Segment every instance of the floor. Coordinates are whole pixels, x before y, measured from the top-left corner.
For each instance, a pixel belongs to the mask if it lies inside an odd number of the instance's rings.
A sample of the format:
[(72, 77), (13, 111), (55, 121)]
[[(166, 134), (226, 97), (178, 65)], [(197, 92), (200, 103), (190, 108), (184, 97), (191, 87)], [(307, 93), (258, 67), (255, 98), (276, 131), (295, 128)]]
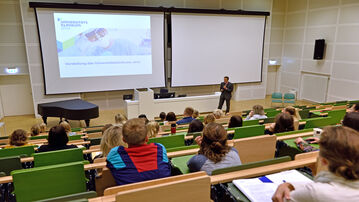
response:
[[(37, 123), (42, 123), (42, 118), (37, 118), (33, 115), (11, 116), (5, 117), (0, 121), (5, 122), (6, 135), (10, 135), (12, 131), (18, 129), (22, 129), (30, 131), (31, 126)], [(251, 109), (252, 106), (256, 104), (264, 105), (264, 108), (271, 108), (271, 99), (269, 95), (264, 99), (255, 100), (237, 101), (231, 101), (231, 111), (241, 111)], [(124, 113), (124, 109), (116, 109), (114, 110), (100, 110), (100, 115), (97, 119), (92, 119), (90, 125), (103, 125), (109, 123), (113, 123), (115, 115), (119, 113)], [(48, 129), (55, 125), (59, 123), (59, 118), (48, 118)], [(85, 125), (84, 121), (70, 121), (70, 125), (73, 127), (84, 127)], [(311, 102), (305, 101), (297, 100), (295, 105), (300, 105), (311, 104)], [(4, 137), (4, 130), (0, 128), (0, 135)], [(278, 106), (277, 104), (272, 106)]]

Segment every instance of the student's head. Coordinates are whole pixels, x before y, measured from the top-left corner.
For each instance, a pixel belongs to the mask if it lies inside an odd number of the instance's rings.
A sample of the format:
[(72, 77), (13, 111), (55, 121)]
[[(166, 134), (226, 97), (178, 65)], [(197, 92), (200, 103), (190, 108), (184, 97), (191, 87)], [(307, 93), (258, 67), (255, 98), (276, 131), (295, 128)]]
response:
[(27, 133), (26, 131), (21, 129), (18, 129), (14, 131), (13, 132), (10, 136), (9, 139), (9, 144), (13, 146), (22, 146), (26, 144), (27, 144), (28, 136), (27, 138)]
[(36, 124), (32, 126), (31, 129), (31, 136), (36, 136), (40, 134), (41, 132), (40, 124)]
[(224, 77), (224, 81), (226, 84), (229, 80), (229, 77), (227, 76)]
[(109, 128), (113, 126), (112, 124), (108, 124), (104, 125), (104, 126), (101, 130), (101, 131), (103, 135), (105, 131)]
[(262, 105), (254, 105), (253, 108), (253, 114), (264, 115), (265, 115), (264, 109)]
[(124, 115), (120, 114), (117, 114), (115, 117), (115, 123), (118, 124), (124, 124), (127, 120), (127, 119)]
[(287, 113), (296, 118), (299, 120), (301, 119), (297, 109), (291, 106), (289, 106), (284, 108), (283, 108), (282, 112)]
[(58, 125), (53, 127), (49, 130), (48, 138), (48, 142), (49, 146), (56, 147), (58, 147), (65, 146), (68, 142), (69, 141), (67, 133), (65, 129), (62, 125)]
[(194, 121), (193, 119), (189, 125), (188, 132), (188, 133), (201, 132), (202, 132), (202, 131), (204, 127), (203, 123), (199, 120), (198, 119), (194, 119)]
[(71, 131), (71, 127), (69, 123), (65, 121), (63, 121), (60, 123), (60, 127), (61, 126), (65, 129), (66, 133), (72, 132)]
[(231, 128), (242, 127), (243, 123), (242, 117), (240, 116), (234, 115), (236, 116), (232, 116), (229, 121), (228, 128)]
[(177, 120), (176, 116), (174, 112), (168, 112), (166, 116), (166, 121), (173, 122), (171, 121), (176, 121)]
[(100, 145), (100, 149), (102, 152), (103, 156), (107, 156), (111, 149), (117, 146), (128, 146), (123, 142), (122, 129), (122, 125), (115, 125), (117, 126), (112, 126), (107, 129), (103, 134)]
[(209, 159), (216, 163), (222, 160), (222, 159), (225, 155), (230, 149), (230, 148), (227, 144), (227, 133), (223, 126), (217, 123), (210, 123), (204, 128), (203, 132), (203, 136), (202, 141), (200, 147), (199, 154), (201, 154), (205, 156)]
[(149, 121), (151, 122), (147, 123), (146, 128), (147, 126), (147, 134), (148, 138), (152, 138), (157, 136), (159, 131), (159, 125), (158, 123), (154, 121)]
[(198, 110), (194, 110), (193, 114), (192, 115), (193, 118), (198, 118), (199, 114), (199, 111)]
[(145, 122), (146, 125), (149, 121), (146, 115), (145, 114), (141, 114), (137, 117), (144, 120)]
[(350, 109), (351, 112), (359, 112), (359, 104), (354, 104)]
[(188, 107), (186, 108), (185, 108), (184, 112), (184, 116), (189, 117), (191, 117), (193, 115), (194, 109), (192, 107)]
[(319, 142), (320, 148), (319, 155), (321, 158), (321, 163), (327, 166), (329, 171), (338, 176), (350, 181), (359, 180), (359, 133), (351, 128), (345, 127), (326, 127), (323, 131)]
[(162, 122), (163, 121), (166, 119), (166, 113), (165, 112), (161, 112), (159, 116)]
[(216, 119), (213, 113), (206, 115), (204, 119), (204, 124), (207, 124), (215, 122)]
[(135, 118), (127, 121), (123, 126), (123, 138), (124, 142), (128, 144), (130, 146), (140, 145), (145, 143), (148, 140), (147, 135), (147, 130), (145, 122), (145, 120), (140, 118)]
[(357, 131), (359, 131), (359, 112), (350, 112), (352, 113), (348, 113), (344, 116), (343, 123), (342, 121), (343, 126), (346, 126), (351, 128)]
[(214, 115), (216, 119), (220, 119), (223, 115), (223, 111), (221, 109), (217, 109), (213, 111), (213, 115)]
[(46, 127), (47, 127), (45, 123), (41, 123), (39, 124), (40, 128), (40, 133), (45, 133), (46, 131)]
[(276, 116), (275, 121), (274, 133), (279, 133), (291, 131), (294, 131), (294, 121), (292, 116), (287, 113), (281, 113)]

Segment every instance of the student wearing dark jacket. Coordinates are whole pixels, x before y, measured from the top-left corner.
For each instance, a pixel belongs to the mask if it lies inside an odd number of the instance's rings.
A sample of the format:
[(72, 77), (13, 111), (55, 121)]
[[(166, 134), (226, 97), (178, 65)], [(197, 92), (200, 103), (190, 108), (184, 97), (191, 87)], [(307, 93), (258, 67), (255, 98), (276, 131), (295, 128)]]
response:
[(48, 143), (47, 145), (43, 145), (38, 148), (37, 152), (45, 152), (58, 150), (67, 149), (77, 148), (77, 146), (75, 145), (67, 145), (67, 144), (69, 140), (66, 131), (62, 126), (58, 125), (53, 127), (52, 127), (49, 132), (48, 139)]

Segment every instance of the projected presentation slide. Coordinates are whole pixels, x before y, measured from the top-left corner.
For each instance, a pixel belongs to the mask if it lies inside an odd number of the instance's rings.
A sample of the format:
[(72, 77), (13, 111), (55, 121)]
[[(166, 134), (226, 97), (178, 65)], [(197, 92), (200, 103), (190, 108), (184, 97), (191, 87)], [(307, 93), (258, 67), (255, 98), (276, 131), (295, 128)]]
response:
[(59, 67), (61, 78), (92, 77), (99, 76), (112, 76), (129, 75), (152, 74), (152, 56), (151, 33), (151, 20), (150, 16), (137, 15), (107, 14), (84, 14), (62, 13), (54, 13), (54, 20)]

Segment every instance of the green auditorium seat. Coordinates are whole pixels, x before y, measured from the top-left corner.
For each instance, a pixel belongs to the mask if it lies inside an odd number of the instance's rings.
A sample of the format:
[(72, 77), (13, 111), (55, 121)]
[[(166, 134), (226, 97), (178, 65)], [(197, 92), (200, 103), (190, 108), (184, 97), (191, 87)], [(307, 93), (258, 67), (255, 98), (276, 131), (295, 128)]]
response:
[(76, 162), (89, 163), (88, 161), (84, 161), (83, 154), (83, 149), (81, 148), (75, 148), (73, 149), (69, 149), (59, 150), (47, 152), (35, 153), (33, 154), (34, 158), (34, 167), (48, 166), (51, 165), (67, 163), (72, 162)]
[(246, 126), (259, 125), (259, 120), (247, 120), (243, 121), (243, 126)]
[(43, 135), (39, 136), (31, 136), (30, 139), (31, 140), (43, 139), (47, 139), (48, 137), (48, 135)]
[(0, 150), (0, 157), (8, 157), (13, 156), (28, 157), (30, 156), (35, 152), (34, 147), (35, 146), (22, 146), (24, 147), (19, 147), (3, 149)]
[(278, 110), (274, 110), (276, 111), (270, 111), (266, 113), (266, 116), (269, 117), (274, 117), (278, 114), (282, 112)]
[(331, 116), (333, 120), (336, 124), (340, 124), (344, 117), (346, 113), (346, 109), (341, 109), (343, 110), (338, 110), (328, 111), (328, 115), (330, 118)]
[(3, 172), (6, 176), (10, 175), (10, 172), (14, 170), (18, 170), (23, 169), (22, 164), (20, 158), (20, 156), (13, 156), (9, 157), (4, 157), (0, 158), (0, 172)]
[(12, 171), (11, 174), (13, 178), (14, 192), (16, 197), (16, 201), (23, 202), (40, 200), (57, 197), (73, 194), (84, 192), (86, 191), (86, 183), (87, 179), (85, 178), (84, 165), (80, 161), (75, 163), (59, 164), (58, 165), (46, 166), (35, 168)]
[(184, 136), (183, 134), (181, 135), (176, 135), (161, 137), (150, 138), (148, 142), (149, 143), (159, 143), (163, 145), (166, 149), (170, 148), (177, 147), (185, 146)]
[(70, 135), (69, 137), (68, 135), (69, 141), (76, 140), (80, 140), (83, 135)]
[(324, 126), (334, 125), (336, 124), (336, 120), (329, 116), (327, 117), (323, 117), (310, 119), (306, 120), (305, 129), (311, 128), (326, 127)]
[(254, 126), (247, 126), (239, 127), (235, 128), (235, 133), (233, 139), (236, 139), (250, 137), (259, 135), (263, 135), (265, 130), (265, 126), (263, 125), (256, 125)]

